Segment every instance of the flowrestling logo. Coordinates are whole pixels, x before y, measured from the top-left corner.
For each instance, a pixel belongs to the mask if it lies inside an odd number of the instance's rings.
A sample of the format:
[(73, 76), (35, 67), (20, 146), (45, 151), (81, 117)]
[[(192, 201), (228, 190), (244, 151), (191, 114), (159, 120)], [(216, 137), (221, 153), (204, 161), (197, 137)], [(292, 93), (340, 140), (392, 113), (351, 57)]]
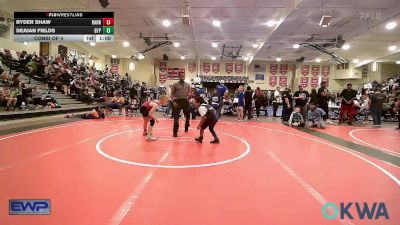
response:
[(374, 202), (371, 204), (364, 202), (361, 203), (357, 202), (346, 202), (348, 203), (341, 202), (339, 206), (334, 203), (327, 203), (322, 206), (322, 215), (327, 219), (331, 220), (337, 218), (339, 214), (339, 219), (348, 219), (352, 220), (355, 217), (362, 220), (364, 219), (375, 220), (382, 219), (386, 219), (386, 220), (390, 218), (385, 203), (381, 202)]
[(45, 200), (33, 199), (27, 200), (29, 199), (10, 199), (9, 202), (9, 214), (12, 215), (50, 215), (50, 200)]

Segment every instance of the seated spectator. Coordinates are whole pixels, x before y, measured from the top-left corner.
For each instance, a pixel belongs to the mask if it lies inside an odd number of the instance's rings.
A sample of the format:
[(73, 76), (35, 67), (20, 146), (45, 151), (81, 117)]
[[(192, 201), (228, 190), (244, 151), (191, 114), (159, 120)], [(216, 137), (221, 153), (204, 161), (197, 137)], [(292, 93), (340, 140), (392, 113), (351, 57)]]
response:
[(125, 99), (121, 96), (121, 93), (115, 91), (114, 96), (108, 104), (106, 108), (106, 112), (109, 113), (110, 113), (110, 109), (119, 109), (119, 114), (122, 115), (122, 111), (124, 103), (125, 103)]
[(139, 98), (137, 96), (133, 96), (135, 97), (131, 98), (127, 105), (125, 107), (125, 115), (134, 115), (131, 112), (134, 110), (138, 110), (139, 108)]
[(2, 100), (6, 102), (6, 111), (10, 110), (15, 110), (15, 107), (17, 103), (17, 94), (16, 92), (11, 90), (9, 86), (10, 85), (5, 85), (3, 89), (0, 90), (0, 100)]
[(13, 75), (11, 87), (20, 87), (20, 73), (16, 73)]
[(315, 104), (311, 102), (309, 106), (310, 108), (308, 112), (308, 116), (306, 125), (308, 128), (315, 127), (322, 128), (323, 130), (326, 126), (324, 120), (323, 122), (323, 117), (327, 114), (322, 109), (317, 107)]
[(37, 62), (32, 58), (26, 65), (25, 67), (29, 70), (29, 74), (31, 78), (32, 77), (35, 76), (39, 66)]
[(42, 89), (41, 89), (37, 86), (36, 85), (32, 93), (32, 98), (34, 102), (34, 105), (42, 105), (43, 103), (42, 98), (44, 93)]
[(0, 75), (0, 80), (2, 84), (8, 84), (9, 82), (9, 76), (8, 72), (3, 70), (3, 71)]
[(304, 119), (300, 112), (300, 107), (295, 107), (294, 111), (291, 114), (288, 122), (289, 126), (300, 127), (304, 127), (305, 123), (304, 124)]

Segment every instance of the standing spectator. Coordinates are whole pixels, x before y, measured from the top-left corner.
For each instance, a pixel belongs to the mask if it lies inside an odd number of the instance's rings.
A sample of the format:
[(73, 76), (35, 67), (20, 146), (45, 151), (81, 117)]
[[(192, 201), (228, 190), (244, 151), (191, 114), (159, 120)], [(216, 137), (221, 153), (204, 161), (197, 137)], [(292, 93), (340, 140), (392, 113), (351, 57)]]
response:
[(396, 93), (399, 93), (396, 95), (397, 97), (394, 108), (394, 111), (397, 111), (397, 115), (398, 123), (399, 123), (397, 128), (395, 129), (399, 130), (400, 128), (400, 91)]
[(282, 121), (283, 123), (287, 123), (292, 112), (293, 108), (293, 101), (292, 94), (290, 88), (291, 87), (286, 87), (285, 91), (282, 93), (283, 103), (282, 117)]
[(318, 107), (322, 109), (325, 113), (323, 118), (325, 122), (326, 121), (330, 124), (332, 123), (328, 117), (329, 111), (328, 101), (330, 96), (330, 93), (328, 89), (327, 88), (327, 83), (325, 82), (321, 82), (320, 87), (317, 92), (318, 96)]
[(64, 93), (64, 95), (70, 95), (70, 90), (71, 82), (73, 79), (72, 75), (69, 73), (72, 73), (68, 70), (61, 69), (62, 73), (60, 78), (61, 78), (62, 85), (62, 89)]
[(276, 114), (276, 113), (278, 109), (280, 104), (281, 106), (282, 102), (282, 98), (280, 90), (280, 89), (279, 85), (274, 92), (273, 97), (274, 95), (273, 106), (273, 117), (277, 117)]
[(224, 81), (220, 81), (216, 88), (217, 93), (219, 98), (219, 106), (217, 110), (217, 112), (219, 116), (221, 115), (221, 111), (223, 106), (223, 99), (226, 92), (228, 92), (228, 88), (225, 86)]
[(243, 87), (241, 84), (238, 89), (238, 107), (237, 105), (236, 109), (238, 113), (237, 121), (243, 121), (244, 117), (243, 115), (244, 105), (245, 101), (244, 103), (244, 94)]
[(247, 90), (245, 91), (244, 98), (245, 102), (244, 117), (243, 115), (244, 119), (246, 116), (246, 112), (248, 115), (248, 120), (251, 120), (253, 117), (253, 109), (252, 107), (253, 93), (250, 86), (247, 86)]
[(318, 105), (318, 94), (316, 89), (314, 88), (311, 89), (310, 98), (310, 102), (312, 102), (316, 105)]
[(347, 88), (343, 90), (339, 96), (340, 97), (342, 98), (340, 113), (339, 124), (342, 124), (346, 119), (347, 116), (348, 123), (349, 125), (353, 125), (354, 99), (356, 99), (357, 93), (357, 91), (352, 89), (352, 84), (347, 84)]
[(323, 119), (324, 115), (326, 115), (326, 111), (325, 113), (323, 109), (317, 107), (314, 103), (310, 103), (310, 108), (308, 112), (308, 114), (306, 126), (307, 127), (309, 128), (314, 127), (322, 128), (322, 129), (326, 127), (325, 123)]
[(148, 94), (147, 96), (148, 91), (147, 90), (146, 83), (144, 82), (143, 81), (140, 89), (140, 97), (141, 103), (140, 101), (141, 106), (146, 100), (147, 102)]
[(295, 92), (294, 96), (295, 102), (296, 107), (299, 107), (300, 108), (300, 112), (303, 118), (306, 118), (307, 112), (307, 106), (310, 102), (311, 99), (309, 94), (308, 91), (304, 90), (303, 86), (301, 85), (299, 85), (299, 90)]
[(260, 88), (261, 87), (257, 87), (257, 89), (256, 90), (253, 98), (255, 102), (256, 113), (257, 119), (255, 120), (259, 120), (260, 114), (260, 109), (263, 104), (264, 104), (264, 95)]
[(381, 89), (377, 88), (374, 90), (374, 94), (372, 94), (369, 100), (370, 110), (373, 120), (373, 126), (376, 127), (380, 127), (381, 125), (381, 120), (383, 108), (383, 103), (385, 102), (386, 96), (381, 91)]
[(173, 133), (173, 137), (177, 137), (177, 133), (179, 129), (179, 118), (181, 110), (183, 110), (185, 117), (186, 121), (185, 122), (185, 132), (189, 132), (188, 131), (190, 124), (189, 125), (190, 117), (190, 109), (189, 111), (190, 105), (188, 100), (188, 96), (190, 91), (190, 84), (186, 82), (185, 81), (185, 73), (181, 72), (183, 73), (179, 73), (179, 81), (174, 84), (173, 85), (171, 89), (171, 99), (173, 99), (173, 114), (174, 120)]

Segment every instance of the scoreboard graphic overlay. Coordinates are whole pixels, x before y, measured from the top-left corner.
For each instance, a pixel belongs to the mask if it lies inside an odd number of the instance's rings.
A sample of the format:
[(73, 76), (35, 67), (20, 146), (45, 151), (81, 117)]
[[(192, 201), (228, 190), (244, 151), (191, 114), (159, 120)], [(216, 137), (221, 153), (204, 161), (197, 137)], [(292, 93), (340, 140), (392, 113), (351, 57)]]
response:
[(14, 12), (14, 40), (18, 42), (114, 42), (114, 12)]

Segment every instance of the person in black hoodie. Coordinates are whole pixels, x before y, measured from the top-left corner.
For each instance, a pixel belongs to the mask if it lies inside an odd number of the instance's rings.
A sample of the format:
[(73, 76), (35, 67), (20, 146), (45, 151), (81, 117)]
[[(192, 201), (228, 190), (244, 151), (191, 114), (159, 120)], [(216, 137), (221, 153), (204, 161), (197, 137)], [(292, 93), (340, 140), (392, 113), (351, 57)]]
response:
[(61, 75), (60, 77), (62, 82), (62, 90), (63, 90), (65, 95), (70, 95), (70, 84), (73, 78), (69, 72), (65, 70)]
[(282, 117), (282, 121), (283, 123), (287, 123), (293, 110), (293, 100), (291, 91), (290, 87), (287, 87), (283, 93), (282, 95), (283, 103)]
[(246, 116), (246, 112), (248, 115), (248, 120), (251, 120), (253, 116), (252, 102), (253, 98), (253, 93), (250, 86), (248, 86), (246, 91), (245, 92), (244, 97), (245, 103), (244, 114), (243, 118), (247, 117)]

